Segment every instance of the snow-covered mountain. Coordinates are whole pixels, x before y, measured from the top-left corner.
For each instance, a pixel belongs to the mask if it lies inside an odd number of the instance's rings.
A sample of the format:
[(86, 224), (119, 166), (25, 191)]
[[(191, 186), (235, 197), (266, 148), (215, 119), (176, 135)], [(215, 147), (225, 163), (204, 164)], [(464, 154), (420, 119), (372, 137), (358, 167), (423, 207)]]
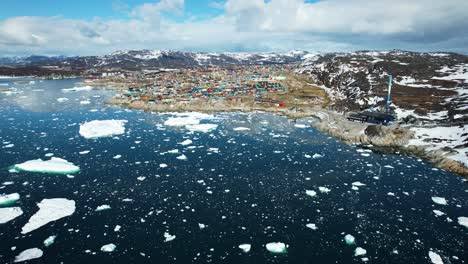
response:
[(295, 51), (286, 53), (217, 53), (195, 52), (187, 52), (164, 50), (131, 50), (127, 51), (116, 51), (111, 54), (102, 56), (62, 57), (28, 56), (30, 57), (12, 57), (0, 58), (0, 65), (17, 66), (35, 66), (54, 65), (87, 68), (111, 68), (115, 67), (126, 68), (163, 67), (191, 67), (213, 65), (248, 65), (283, 64), (298, 63), (302, 61), (307, 52), (299, 52)]
[(392, 98), (392, 110), (402, 118), (410, 115), (421, 120), (440, 122), (447, 122), (468, 121), (468, 56), (452, 53), (420, 53), (395, 50), (386, 52), (364, 51), (350, 53), (306, 54), (303, 61), (298, 67), (297, 72), (310, 75), (313, 83), (324, 87), (335, 100), (335, 107), (340, 110), (358, 110), (384, 106), (388, 87), (388, 74), (393, 75)]

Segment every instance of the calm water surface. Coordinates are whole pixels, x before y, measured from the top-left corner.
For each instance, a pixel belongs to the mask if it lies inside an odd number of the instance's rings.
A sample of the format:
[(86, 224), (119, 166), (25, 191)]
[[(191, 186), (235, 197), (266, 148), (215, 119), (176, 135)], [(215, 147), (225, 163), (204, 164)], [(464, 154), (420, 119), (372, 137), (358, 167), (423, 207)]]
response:
[[(17, 203), (25, 214), (0, 226), (0, 263), (11, 263), (22, 250), (37, 247), (44, 251), (44, 256), (29, 263), (364, 263), (431, 263), (428, 254), (430, 250), (440, 255), (445, 263), (468, 263), (468, 229), (458, 223), (458, 217), (468, 216), (467, 183), (459, 176), (435, 169), (417, 158), (368, 152), (359, 146), (349, 146), (313, 129), (299, 126), (286, 118), (266, 113), (218, 114), (200, 122), (218, 125), (217, 129), (209, 133), (191, 132), (183, 127), (169, 127), (163, 123), (174, 115), (131, 111), (103, 104), (114, 92), (98, 90), (65, 93), (61, 89), (74, 87), (77, 80), (34, 81), (30, 83), (17, 83), (10, 79), (0, 79), (0, 89), (15, 87), (18, 93), (0, 95), (0, 194), (19, 193), (22, 197)], [(46, 198), (67, 198), (76, 202), (76, 213), (24, 235), (20, 233), (22, 227), (38, 209), (36, 204)], [(34, 159), (46, 159), (49, 152), (82, 168), (74, 177), (26, 172), (10, 173), (8, 166)], [(80, 125), (88, 120), (128, 119), (125, 135), (96, 139), (86, 139), (78, 134)], [(287, 254), (275, 255), (264, 249), (268, 242), (282, 242), (289, 245)], [(343, 239), (347, 233), (356, 237), (356, 246), (347, 246)], [(113, 242), (117, 247), (113, 253), (101, 252), (100, 247)], [(46, 249), (42, 242), (52, 234), (57, 236), (55, 243)], [(244, 253), (237, 247), (245, 243), (253, 245), (250, 253)], [(366, 255), (354, 257), (355, 247), (362, 247), (367, 251)], [(445, 197), (447, 205), (433, 203), (431, 197)], [(164, 232), (177, 236), (171, 242), (164, 242)], [(95, 212), (97, 206), (110, 205), (110, 210)], [(315, 198), (305, 194), (307, 189), (317, 192)], [(366, 185), (352, 189), (352, 182), (359, 182)], [(316, 224), (317, 230), (309, 229), (306, 224)], [(440, 210), (445, 215), (437, 216), (432, 210)], [(192, 144), (180, 145), (186, 139), (192, 140)], [(321, 192), (318, 187), (327, 187), (330, 192)], [(236, 127), (245, 127), (251, 130), (237, 131)], [(166, 153), (177, 148), (180, 154)], [(188, 160), (176, 159), (183, 153)], [(121, 226), (120, 231), (113, 231), (117, 225)], [(306, 124), (314, 120), (300, 120)]]

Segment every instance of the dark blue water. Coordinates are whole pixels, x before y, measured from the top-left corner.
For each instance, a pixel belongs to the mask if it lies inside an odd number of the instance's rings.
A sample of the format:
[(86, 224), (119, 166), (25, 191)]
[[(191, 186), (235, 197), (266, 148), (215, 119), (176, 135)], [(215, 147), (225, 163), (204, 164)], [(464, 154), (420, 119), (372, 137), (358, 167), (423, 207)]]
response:
[[(183, 128), (168, 127), (163, 124), (173, 115), (131, 111), (103, 104), (114, 92), (99, 90), (64, 93), (61, 89), (74, 87), (77, 80), (37, 81), (25, 84), (13, 84), (13, 80), (0, 79), (1, 88), (17, 87), (17, 93), (0, 95), (0, 146), (15, 144), (12, 148), (0, 148), (0, 184), (0, 194), (19, 193), (21, 198), (17, 205), (24, 211), (23, 215), (5, 224), (0, 224), (0, 263), (9, 263), (24, 249), (38, 247), (44, 251), (44, 256), (30, 263), (362, 263), (430, 263), (428, 252), (433, 251), (440, 255), (445, 263), (467, 263), (468, 229), (458, 223), (457, 217), (467, 216), (467, 183), (459, 176), (432, 168), (429, 164), (412, 157), (371, 153), (364, 157), (360, 146), (349, 146), (311, 128), (299, 128), (286, 118), (266, 113), (220, 114), (201, 123), (218, 124), (218, 128), (210, 133), (191, 132)], [(20, 233), (22, 227), (37, 210), (36, 204), (45, 198), (67, 198), (76, 202), (76, 213), (24, 235)], [(47, 159), (46, 153), (68, 160), (82, 169), (73, 179), (66, 176), (25, 172), (9, 173), (8, 166), (34, 159)], [(128, 119), (125, 135), (90, 140), (78, 135), (80, 124), (89, 120)], [(265, 243), (282, 242), (289, 245), (287, 254), (275, 255), (265, 250)], [(347, 233), (356, 237), (356, 246), (349, 246), (342, 240)], [(99, 251), (102, 246), (110, 243), (117, 245), (116, 251), (109, 253)], [(57, 236), (55, 243), (47, 248), (41, 243), (52, 234)], [(447, 198), (448, 205), (437, 205), (430, 199), (435, 196)], [(237, 246), (244, 243), (252, 244), (252, 251), (244, 254)], [(367, 255), (354, 257), (354, 249), (358, 246), (367, 250)], [(111, 210), (96, 212), (96, 207), (104, 204), (111, 205)], [(173, 241), (164, 242), (164, 232), (177, 236)], [(367, 185), (353, 191), (351, 183), (358, 181)], [(189, 138), (194, 142), (188, 146), (177, 144)], [(306, 196), (305, 190), (317, 191), (316, 197)], [(317, 187), (327, 187), (331, 192), (321, 193)], [(248, 127), (249, 131), (234, 131), (235, 127)], [(305, 226), (313, 222), (319, 229), (313, 230)], [(179, 155), (165, 153), (173, 149), (179, 149)], [(446, 214), (438, 217), (433, 210), (439, 210)], [(182, 153), (187, 156), (187, 160), (176, 159)], [(115, 225), (121, 225), (120, 231), (114, 232)], [(322, 158), (307, 158), (318, 153)], [(63, 103), (56, 98), (68, 98)], [(200, 230), (199, 223), (207, 226)], [(160, 168), (163, 162), (169, 167)], [(218, 153), (208, 150), (218, 148)], [(78, 154), (88, 149), (88, 154)]]

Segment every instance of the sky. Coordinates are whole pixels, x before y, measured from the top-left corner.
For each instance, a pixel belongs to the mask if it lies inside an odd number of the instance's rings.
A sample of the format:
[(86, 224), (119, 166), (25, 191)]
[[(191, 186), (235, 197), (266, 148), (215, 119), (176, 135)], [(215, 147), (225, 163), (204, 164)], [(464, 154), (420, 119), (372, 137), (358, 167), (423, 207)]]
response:
[(449, 51), (468, 54), (468, 0), (269, 0), (74, 0), (0, 0), (0, 56), (29, 55), (33, 54), (50, 55), (103, 55), (119, 50), (152, 49), (216, 52), (284, 52), (292, 50), (304, 50), (312, 52), (342, 52), (358, 50), (384, 50), (399, 49), (415, 51)]

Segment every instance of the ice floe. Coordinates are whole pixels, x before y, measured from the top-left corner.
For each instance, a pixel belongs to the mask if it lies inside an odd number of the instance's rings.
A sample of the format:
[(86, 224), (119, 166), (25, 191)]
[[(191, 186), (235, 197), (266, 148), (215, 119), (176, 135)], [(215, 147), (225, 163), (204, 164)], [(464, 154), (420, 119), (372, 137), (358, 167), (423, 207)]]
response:
[(15, 258), (14, 262), (21, 262), (33, 259), (35, 259), (39, 258), (43, 256), (43, 252), (41, 249), (37, 248), (31, 248), (23, 251), (18, 255)]
[(315, 153), (312, 157), (314, 159), (320, 158), (324, 156), (323, 155)]
[(306, 195), (313, 197), (316, 196), (317, 193), (315, 191), (311, 190), (306, 190)]
[(56, 98), (57, 102), (62, 103), (70, 100), (67, 98), (57, 98), (57, 100)]
[(185, 125), (186, 129), (192, 132), (203, 132), (205, 133), (210, 132), (217, 129), (218, 125), (214, 124), (194, 124), (190, 125)]
[(433, 264), (443, 264), (443, 261), (439, 254), (436, 253), (432, 251), (428, 251), (430, 252), (428, 254), (430, 259)]
[(250, 130), (250, 128), (244, 127), (237, 127), (232, 130), (237, 131), (246, 131)]
[(102, 206), (99, 206), (94, 210), (97, 211), (109, 210), (112, 208), (108, 205), (100, 205)]
[(184, 140), (184, 141), (179, 143), (180, 145), (185, 146), (192, 144), (192, 140), (188, 139)]
[(164, 233), (164, 238), (165, 238), (164, 242), (169, 242), (175, 239), (177, 237), (174, 235), (172, 235), (167, 232)]
[(93, 90), (93, 87), (89, 86), (77, 86), (72, 88), (60, 89), (64, 92), (74, 92), (85, 91), (89, 91)]
[(3, 224), (8, 222), (22, 215), (23, 213), (22, 209), (19, 207), (10, 207), (8, 208), (0, 208), (0, 224)]
[(439, 197), (432, 197), (432, 201), (437, 204), (442, 205), (447, 205), (447, 202), (445, 198)]
[(468, 217), (461, 216), (463, 217), (458, 217), (458, 223), (461, 225), (466, 227), (467, 229), (468, 227)]
[(116, 135), (125, 134), (125, 124), (128, 120), (94, 120), (80, 125), (79, 134), (84, 137), (88, 139), (106, 137), (110, 137)]
[(111, 252), (115, 251), (116, 247), (116, 245), (112, 243), (108, 244), (107, 244), (101, 247), (101, 251), (104, 252)]
[(269, 252), (277, 254), (280, 254), (287, 253), (287, 247), (288, 247), (285, 243), (279, 242), (272, 242), (267, 244), (266, 243), (266, 248)]
[(75, 211), (75, 201), (62, 198), (53, 198), (51, 199), (43, 199), (39, 204), (38, 202), (39, 211), (35, 213), (23, 227), (21, 233), (25, 234), (37, 229), (49, 223), (60, 219), (64, 217), (72, 215)]
[(65, 174), (72, 174), (77, 172), (81, 169), (72, 163), (60, 158), (53, 157), (49, 160), (44, 160), (40, 159), (27, 161), (19, 164), (14, 164), (13, 168), (19, 171), (39, 172), (42, 173)]
[(238, 246), (244, 253), (248, 253), (251, 249), (251, 245), (249, 244), (242, 244)]
[(349, 234), (347, 234), (344, 238), (345, 241), (347, 245), (354, 245), (355, 243), (355, 237)]
[(366, 254), (367, 252), (364, 248), (360, 247), (358, 247), (355, 249), (355, 253), (354, 256), (361, 256)]
[(325, 187), (319, 187), (319, 191), (322, 193), (327, 193), (331, 191), (329, 188)]
[(317, 230), (318, 229), (315, 224), (311, 223), (307, 224), (306, 223), (306, 227), (307, 227), (313, 230)]
[(20, 199), (20, 195), (17, 193), (11, 193), (13, 194), (1, 195), (0, 196), (0, 206), (8, 206), (13, 204)]
[(43, 243), (45, 247), (49, 247), (50, 246), (55, 242), (56, 237), (57, 236), (53, 235), (51, 236), (50, 236), (46, 239), (45, 239)]
[(179, 156), (178, 155), (177, 159), (182, 160), (187, 160), (187, 157), (183, 154)]

